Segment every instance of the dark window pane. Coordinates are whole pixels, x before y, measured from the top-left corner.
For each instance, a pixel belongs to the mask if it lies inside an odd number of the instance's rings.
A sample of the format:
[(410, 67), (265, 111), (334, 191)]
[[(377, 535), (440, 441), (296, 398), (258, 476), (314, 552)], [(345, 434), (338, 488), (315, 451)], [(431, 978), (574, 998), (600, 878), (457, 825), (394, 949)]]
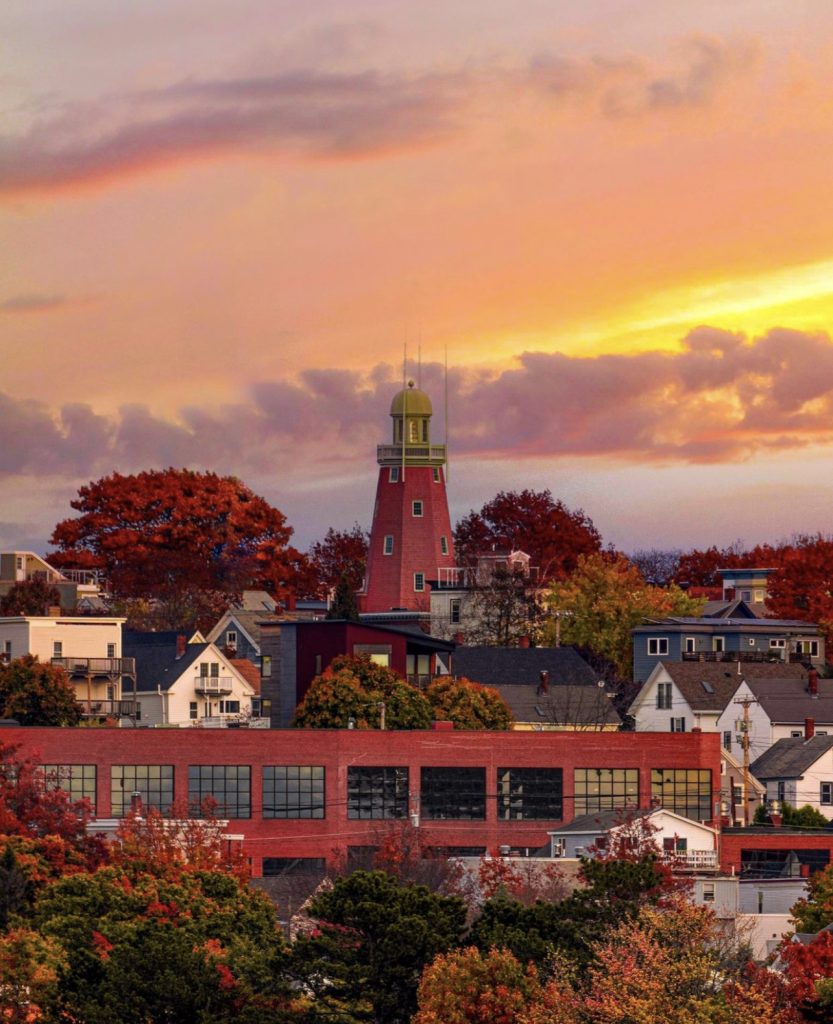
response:
[(206, 799), (215, 803), (213, 813), (220, 818), (251, 818), (250, 781), (250, 766), (204, 765), (191, 765), (189, 769), (189, 787), (188, 800), (191, 813), (195, 816), (201, 816)]
[(132, 795), (134, 791), (141, 795), (143, 808), (154, 808), (164, 815), (168, 813), (173, 802), (174, 786), (173, 766), (143, 765), (112, 765), (111, 770), (111, 812), (113, 817), (121, 817), (130, 811)]
[(485, 784), (485, 768), (437, 767), (423, 767), (421, 771), (421, 813), (426, 820), (458, 819), (485, 820), (486, 789)]
[(39, 767), (44, 780), (45, 789), (61, 789), (68, 793), (72, 801), (88, 800), (95, 815), (96, 811), (96, 766), (88, 764), (44, 764)]
[(547, 819), (561, 819), (563, 815), (563, 774), (561, 768), (499, 768), (497, 774), (498, 817), (506, 820)]
[(362, 767), (348, 767), (348, 819), (404, 819), (408, 813), (408, 769), (403, 767)]

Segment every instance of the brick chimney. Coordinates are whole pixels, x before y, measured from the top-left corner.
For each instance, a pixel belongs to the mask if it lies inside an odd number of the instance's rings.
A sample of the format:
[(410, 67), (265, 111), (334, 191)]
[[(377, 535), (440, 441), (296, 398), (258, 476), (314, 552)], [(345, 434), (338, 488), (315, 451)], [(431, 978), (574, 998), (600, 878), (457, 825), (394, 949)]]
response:
[(186, 636), (179, 634), (176, 639), (176, 659), (179, 660), (184, 656), (186, 650), (187, 640)]
[(807, 683), (807, 691), (810, 696), (814, 698), (818, 698), (818, 678), (819, 680), (818, 672), (814, 667), (808, 670)]
[(519, 642), (519, 647), (525, 649), (530, 647), (530, 640), (529, 636), (524, 636), (520, 637)]
[(814, 719), (807, 717), (804, 723), (804, 735), (805, 741), (812, 739), (815, 733), (815, 726)]

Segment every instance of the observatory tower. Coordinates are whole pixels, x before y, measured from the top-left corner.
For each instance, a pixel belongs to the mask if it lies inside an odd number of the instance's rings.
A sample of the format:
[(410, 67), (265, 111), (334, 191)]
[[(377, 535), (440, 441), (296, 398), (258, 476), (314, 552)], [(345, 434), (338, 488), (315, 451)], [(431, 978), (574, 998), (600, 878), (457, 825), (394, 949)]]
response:
[(368, 555), (366, 583), (361, 603), (363, 613), (386, 612), (393, 610), (428, 611), (430, 584), (445, 569), (454, 568), (455, 560), (445, 481), (446, 446), (431, 443), (432, 404), (428, 396), (411, 382), (393, 398), (390, 413), (393, 423), (392, 443), (378, 445), (377, 452), (379, 473)]

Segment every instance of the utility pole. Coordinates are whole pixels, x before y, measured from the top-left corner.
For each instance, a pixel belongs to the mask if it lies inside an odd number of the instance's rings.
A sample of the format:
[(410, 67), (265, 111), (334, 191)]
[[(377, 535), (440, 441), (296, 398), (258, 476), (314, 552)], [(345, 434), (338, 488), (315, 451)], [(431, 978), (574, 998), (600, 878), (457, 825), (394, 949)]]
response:
[(743, 751), (743, 803), (744, 827), (749, 827), (749, 766), (750, 762), (749, 751), (750, 746), (749, 727), (749, 707), (758, 701), (753, 697), (735, 698), (733, 703), (743, 706), (743, 718), (739, 726)]

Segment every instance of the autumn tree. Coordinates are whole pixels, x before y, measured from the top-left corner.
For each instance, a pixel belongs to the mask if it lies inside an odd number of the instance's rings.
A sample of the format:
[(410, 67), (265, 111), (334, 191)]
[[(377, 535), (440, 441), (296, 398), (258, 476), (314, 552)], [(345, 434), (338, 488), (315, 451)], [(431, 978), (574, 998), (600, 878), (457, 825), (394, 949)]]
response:
[(781, 548), (778, 553), (777, 570), (768, 580), (768, 607), (772, 615), (784, 618), (815, 622), (819, 624), (828, 642), (833, 642), (833, 538), (818, 535), (797, 537), (794, 542)]
[(49, 608), (61, 606), (61, 598), (58, 589), (42, 580), (38, 579), (16, 582), (0, 599), (0, 616), (42, 616), (47, 614)]
[(630, 675), (632, 659), (631, 631), (646, 618), (674, 615), (697, 615), (702, 607), (702, 601), (688, 597), (679, 587), (659, 588), (647, 584), (639, 572), (624, 555), (593, 554), (579, 557), (577, 568), (569, 578), (553, 585), (547, 597), (552, 619), (545, 629), (545, 635), (550, 643), (555, 641), (556, 632), (560, 632), (560, 641), (587, 647), (615, 665), (621, 676)]
[(63, 668), (39, 662), (36, 656), (26, 655), (22, 658), (0, 664), (0, 717), (16, 719), (23, 726), (76, 726), (82, 717), (81, 707), (76, 698), (75, 690)]
[(323, 539), (314, 543), (308, 551), (308, 557), (314, 575), (315, 591), (311, 596), (323, 598), (344, 579), (354, 592), (360, 589), (364, 578), (369, 540), (369, 534), (356, 522), (350, 530), (336, 530), (330, 527)]
[(462, 564), (475, 565), (479, 554), (495, 550), (521, 550), (531, 556), (531, 565), (538, 568), (540, 583), (564, 578), (574, 570), (581, 555), (589, 555), (600, 550), (601, 538), (592, 521), (582, 510), (571, 511), (560, 501), (556, 501), (549, 490), (539, 491), (525, 489), (521, 491), (501, 491), (478, 511), (472, 511), (457, 524), (455, 531), (455, 549)]
[(372, 663), (368, 656), (338, 656), (320, 676), (316, 677), (296, 710), (293, 726), (301, 728), (346, 728), (352, 722), (356, 729), (380, 728), (383, 703), (385, 715), (385, 727), (391, 729), (409, 729), (428, 728), (432, 719), (432, 711), (426, 696), (387, 667)]
[(347, 877), (336, 879), (332, 890), (317, 894), (308, 910), (318, 927), (298, 939), (293, 947), (293, 961), (297, 973), (314, 994), (313, 1020), (373, 1021), (377, 1024), (407, 1024), (416, 1009), (416, 994), (422, 970), (438, 955), (459, 944), (465, 926), (466, 910), (462, 899), (433, 893), (422, 885), (402, 885), (383, 871), (357, 871)]
[(418, 991), (418, 1010), (413, 1019), (413, 1024), (515, 1024), (519, 1015), (539, 993), (540, 986), (534, 965), (523, 966), (507, 949), (492, 949), (483, 955), (475, 946), (439, 955), (423, 972)]
[(54, 1005), (58, 997), (60, 971), (66, 967), (66, 956), (60, 944), (54, 940), (42, 937), (37, 932), (24, 927), (15, 927), (0, 936), (0, 1019), (11, 1024), (34, 1024), (45, 1019), (47, 1005)]
[(34, 925), (42, 937), (59, 943), (68, 961), (60, 971), (59, 995), (52, 1007), (53, 1019), (83, 1021), (87, 1024), (109, 1024), (116, 1019), (127, 1024), (147, 1024), (148, 1020), (187, 1024), (196, 1020), (218, 1024), (226, 1020), (272, 1021), (294, 1000), (285, 982), (286, 953), (274, 909), (267, 897), (228, 873), (212, 871), (179, 872), (173, 876), (142, 873), (127, 874), (115, 866), (58, 880), (42, 893), (35, 908)]
[(431, 707), (434, 719), (453, 722), (456, 728), (468, 730), (509, 730), (514, 719), (511, 711), (497, 690), (471, 681), (462, 677), (438, 676), (431, 681), (425, 694)]
[[(208, 603), (213, 617), (246, 587), (259, 587), (279, 598), (294, 592), (295, 580), (303, 556), (287, 545), (292, 533), (283, 515), (234, 477), (171, 468), (132, 475), (114, 474), (79, 488), (79, 497), (70, 503), (80, 515), (57, 523), (51, 541), (58, 548), (49, 558), (57, 566), (97, 567), (105, 571), (112, 594), (118, 599), (177, 603), (185, 613), (200, 594), (203, 606)], [(204, 625), (211, 620), (198, 601), (197, 615), (179, 625)]]

